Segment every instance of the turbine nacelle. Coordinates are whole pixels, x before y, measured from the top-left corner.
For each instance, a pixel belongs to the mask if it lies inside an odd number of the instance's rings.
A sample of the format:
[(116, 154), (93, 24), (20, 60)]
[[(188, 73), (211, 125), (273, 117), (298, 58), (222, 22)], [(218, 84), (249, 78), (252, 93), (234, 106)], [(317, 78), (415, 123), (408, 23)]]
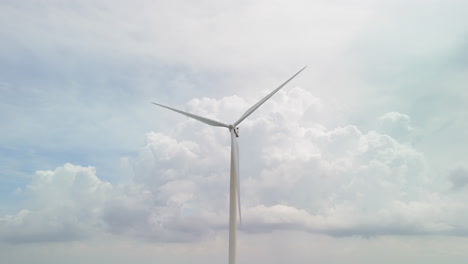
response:
[(234, 125), (229, 125), (229, 131), (233, 131), (236, 137), (239, 137), (239, 127), (234, 127)]

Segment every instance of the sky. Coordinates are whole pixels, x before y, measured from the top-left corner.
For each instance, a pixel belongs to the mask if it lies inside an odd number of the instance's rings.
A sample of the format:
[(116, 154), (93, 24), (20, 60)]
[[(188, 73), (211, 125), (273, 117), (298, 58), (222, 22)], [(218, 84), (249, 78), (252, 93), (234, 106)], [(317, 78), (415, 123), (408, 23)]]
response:
[(464, 263), (468, 258), (468, 141), (468, 91), (468, 2), (463, 0), (239, 1), (20, 1), (0, 1), (0, 255), (5, 263), (222, 263), (228, 260), (228, 211), (230, 136), (225, 128), (210, 127), (149, 103), (153, 101), (227, 123), (234, 122), (247, 109), (307, 64), (306, 69), (240, 125), (240, 179), (243, 222), (238, 231), (238, 263), (410, 263)]

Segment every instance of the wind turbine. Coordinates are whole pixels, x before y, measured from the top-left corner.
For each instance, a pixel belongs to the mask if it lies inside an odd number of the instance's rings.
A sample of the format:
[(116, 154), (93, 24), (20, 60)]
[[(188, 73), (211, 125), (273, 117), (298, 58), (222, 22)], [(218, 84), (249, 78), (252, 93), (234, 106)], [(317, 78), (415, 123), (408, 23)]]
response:
[(239, 135), (238, 125), (283, 87), (306, 68), (307, 66), (299, 71), (278, 87), (246, 111), (237, 121), (232, 124), (227, 124), (214, 120), (179, 110), (153, 102), (152, 103), (156, 105), (176, 112), (212, 126), (225, 127), (229, 129), (231, 137), (231, 153), (230, 176), (230, 197), (229, 220), (229, 264), (236, 264), (236, 238), (237, 224), (236, 220), (237, 206), (239, 213), (239, 220), (242, 224), (241, 218), (240, 195), (239, 166), (239, 153), (238, 144), (236, 139)]

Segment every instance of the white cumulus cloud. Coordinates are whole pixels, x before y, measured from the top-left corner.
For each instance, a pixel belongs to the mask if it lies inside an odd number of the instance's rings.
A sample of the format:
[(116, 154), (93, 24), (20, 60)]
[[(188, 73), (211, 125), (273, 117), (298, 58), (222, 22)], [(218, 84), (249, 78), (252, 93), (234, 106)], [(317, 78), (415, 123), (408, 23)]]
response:
[[(417, 234), (463, 234), (466, 226), (455, 212), (467, 207), (453, 202), (452, 197), (433, 185), (436, 175), (431, 172), (423, 154), (390, 134), (371, 130), (365, 133), (353, 124), (328, 129), (313, 119), (328, 110), (304, 88), (291, 88), (281, 92), (269, 102), (266, 107), (241, 124), (241, 196), (244, 223), (239, 230), (247, 233), (270, 232), (277, 230), (292, 230), (340, 236), (412, 235)], [(67, 164), (52, 171), (37, 171), (31, 182), (22, 193), (26, 201), (24, 209), (15, 214), (2, 217), (0, 221), (0, 234), (3, 240), (19, 243), (23, 242), (79, 240), (106, 234), (129, 237), (140, 240), (185, 242), (203, 239), (227, 228), (229, 145), (228, 130), (210, 127), (184, 117), (177, 117), (171, 134), (148, 132), (138, 158), (124, 161), (133, 167), (134, 180), (124, 184), (112, 184), (99, 179), (94, 168)], [(194, 99), (186, 105), (202, 113), (214, 112), (214, 119), (226, 112), (233, 113), (248, 104), (236, 97), (225, 97), (220, 99)], [(379, 120), (408, 126), (409, 116), (391, 112)], [(452, 173), (449, 179), (453, 184), (464, 185), (464, 171)]]

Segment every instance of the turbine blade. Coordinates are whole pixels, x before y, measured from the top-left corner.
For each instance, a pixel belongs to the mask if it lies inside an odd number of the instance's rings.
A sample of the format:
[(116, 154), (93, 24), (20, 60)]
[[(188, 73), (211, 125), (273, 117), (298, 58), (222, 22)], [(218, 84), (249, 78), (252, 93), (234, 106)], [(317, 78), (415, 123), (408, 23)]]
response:
[(237, 210), (236, 206), (237, 202), (236, 197), (237, 191), (236, 193), (237, 187), (237, 164), (235, 137), (234, 131), (231, 128), (231, 148), (230, 181), (230, 196), (229, 219), (229, 264), (235, 264), (236, 260), (236, 235), (237, 227), (236, 214)]
[(234, 133), (235, 132), (231, 130), (231, 145), (232, 150), (231, 151), (233, 156), (235, 173), (236, 178), (237, 204), (239, 216), (239, 221), (242, 225), (241, 208), (240, 195), (240, 191), (239, 162), (239, 149), (237, 139)]
[(251, 107), (240, 117), (238, 121), (237, 121), (232, 125), (235, 127), (239, 124), (246, 118), (251, 114), (264, 103), (277, 92), (289, 82), (305, 69), (308, 66), (306, 66), (303, 68), (286, 81), (277, 88), (270, 93), (254, 105)]
[(151, 103), (164, 108), (171, 110), (189, 117), (204, 123), (212, 126), (216, 126), (229, 128), (229, 126), (221, 122), (207, 118), (203, 117), (193, 114), (189, 113), (179, 110), (166, 106), (156, 103), (152, 102)]

